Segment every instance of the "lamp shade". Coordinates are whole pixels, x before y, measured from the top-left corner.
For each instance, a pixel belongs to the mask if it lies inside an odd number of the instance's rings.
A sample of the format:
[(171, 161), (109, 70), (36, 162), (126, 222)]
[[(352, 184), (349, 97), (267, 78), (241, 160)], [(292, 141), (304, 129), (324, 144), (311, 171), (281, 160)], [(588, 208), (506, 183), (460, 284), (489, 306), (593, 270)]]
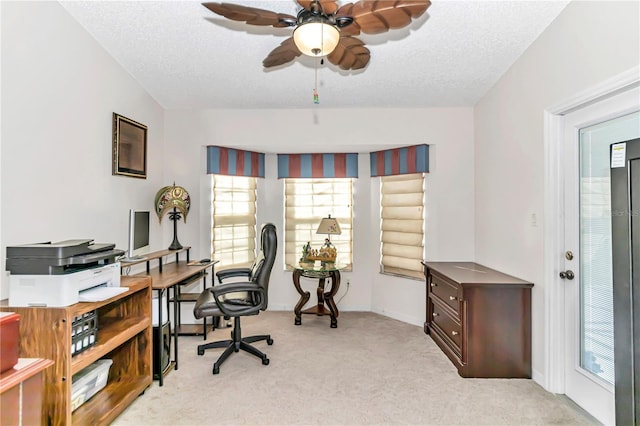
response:
[(337, 235), (341, 234), (341, 230), (339, 224), (335, 218), (333, 218), (329, 215), (327, 218), (323, 218), (320, 223), (317, 229), (316, 233), (319, 234)]
[(293, 35), (294, 43), (301, 53), (310, 56), (324, 56), (330, 54), (336, 47), (340, 38), (339, 30), (335, 26), (322, 22), (309, 22), (298, 26), (295, 30)]
[(160, 223), (165, 212), (174, 208), (182, 213), (186, 224), (187, 214), (190, 208), (190, 195), (183, 187), (174, 185), (161, 188), (157, 193), (155, 197), (155, 210), (158, 216)]

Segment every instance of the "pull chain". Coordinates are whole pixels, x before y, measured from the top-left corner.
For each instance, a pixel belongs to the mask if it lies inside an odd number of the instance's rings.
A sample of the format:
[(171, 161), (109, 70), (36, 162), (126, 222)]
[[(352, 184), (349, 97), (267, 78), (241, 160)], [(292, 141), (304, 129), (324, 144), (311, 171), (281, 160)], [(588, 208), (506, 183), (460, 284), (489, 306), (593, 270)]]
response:
[[(317, 55), (314, 63), (315, 75), (313, 95), (313, 100), (314, 104), (319, 104), (319, 97), (317, 87), (318, 62), (319, 60)], [(320, 57), (323, 58), (324, 50), (324, 24), (321, 28), (321, 39), (322, 41), (320, 47)], [(324, 64), (324, 60), (322, 59), (321, 64)]]
[(318, 63), (318, 59), (316, 56), (315, 61), (315, 78), (314, 83), (313, 100), (314, 104), (319, 104), (319, 97), (317, 89), (317, 83)]

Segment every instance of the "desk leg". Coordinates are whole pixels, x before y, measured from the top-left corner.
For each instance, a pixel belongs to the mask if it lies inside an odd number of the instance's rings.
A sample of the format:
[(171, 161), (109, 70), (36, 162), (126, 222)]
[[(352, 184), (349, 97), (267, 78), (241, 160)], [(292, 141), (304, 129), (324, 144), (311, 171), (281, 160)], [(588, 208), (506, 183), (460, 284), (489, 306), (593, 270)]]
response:
[(178, 319), (179, 309), (180, 311), (179, 304), (179, 286), (175, 285), (173, 288), (174, 295), (173, 293), (174, 309), (174, 329), (173, 333), (174, 347), (174, 363), (175, 361), (174, 369), (177, 370), (178, 368), (178, 323), (179, 325)]
[(164, 333), (162, 333), (163, 318), (162, 317), (162, 301), (163, 297), (164, 289), (159, 289), (157, 290), (158, 323), (159, 330), (158, 345), (159, 350), (156, 358), (154, 361), (158, 367), (158, 374), (159, 386), (163, 386), (163, 381), (164, 371), (163, 367), (164, 363)]
[[(206, 342), (207, 334), (207, 318), (206, 315), (203, 319), (203, 340), (205, 340)], [(204, 271), (203, 280), (203, 291), (206, 290), (207, 286), (206, 281), (206, 270)], [(213, 265), (211, 268), (212, 280), (212, 284), (213, 282)]]
[[(330, 275), (331, 279), (331, 288), (329, 292), (324, 293), (324, 301), (327, 305), (331, 313), (331, 328), (337, 328), (337, 317), (339, 316), (339, 312), (336, 304), (334, 300), (334, 296), (338, 291), (340, 284), (340, 271), (331, 271)], [(320, 294), (319, 299), (320, 301)]]
[(301, 296), (299, 300), (294, 309), (295, 318), (294, 323), (296, 325), (301, 325), (301, 313), (302, 307), (306, 304), (310, 297), (310, 293), (301, 289), (300, 282), (301, 272), (297, 269), (293, 271), (293, 282), (295, 287), (297, 291)]

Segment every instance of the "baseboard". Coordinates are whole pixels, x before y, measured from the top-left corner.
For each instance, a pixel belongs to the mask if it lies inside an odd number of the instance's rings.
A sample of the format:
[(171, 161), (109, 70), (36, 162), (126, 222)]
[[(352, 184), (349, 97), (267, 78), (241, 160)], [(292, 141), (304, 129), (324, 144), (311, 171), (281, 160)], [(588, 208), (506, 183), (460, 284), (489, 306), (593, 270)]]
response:
[(419, 318), (412, 317), (400, 312), (396, 312), (383, 309), (373, 308), (370, 311), (381, 315), (387, 317), (401, 321), (409, 324), (416, 325), (422, 327), (424, 324), (425, 319), (423, 317)]
[(550, 390), (545, 387), (545, 376), (537, 370), (532, 368), (532, 380), (534, 381), (538, 384), (544, 389), (548, 391)]
[[(339, 312), (371, 312), (410, 324), (422, 327), (424, 323), (424, 318), (413, 318), (402, 313), (392, 312), (386, 310), (372, 309), (368, 306), (360, 305), (349, 305), (347, 306), (338, 306)], [(270, 304), (268, 308), (269, 311), (274, 311), (289, 312), (293, 315), (294, 306), (279, 304)], [(182, 324), (197, 324), (199, 322), (183, 312)], [(171, 315), (171, 320), (174, 318)]]

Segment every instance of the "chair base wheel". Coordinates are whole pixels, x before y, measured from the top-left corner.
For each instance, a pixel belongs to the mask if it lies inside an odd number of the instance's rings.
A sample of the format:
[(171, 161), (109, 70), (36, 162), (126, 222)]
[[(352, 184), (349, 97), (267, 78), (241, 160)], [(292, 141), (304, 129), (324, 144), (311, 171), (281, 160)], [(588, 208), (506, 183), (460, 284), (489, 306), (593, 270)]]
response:
[(258, 335), (240, 338), (241, 334), (239, 316), (234, 319), (234, 328), (231, 333), (232, 340), (224, 340), (202, 344), (197, 347), (197, 355), (203, 355), (208, 349), (219, 348), (224, 348), (224, 351), (213, 364), (212, 374), (216, 375), (220, 373), (220, 369), (222, 365), (228, 358), (231, 354), (239, 352), (243, 350), (254, 356), (260, 358), (263, 365), (269, 365), (269, 360), (267, 355), (252, 345), (253, 342), (265, 341), (271, 346), (274, 342), (270, 335)]

